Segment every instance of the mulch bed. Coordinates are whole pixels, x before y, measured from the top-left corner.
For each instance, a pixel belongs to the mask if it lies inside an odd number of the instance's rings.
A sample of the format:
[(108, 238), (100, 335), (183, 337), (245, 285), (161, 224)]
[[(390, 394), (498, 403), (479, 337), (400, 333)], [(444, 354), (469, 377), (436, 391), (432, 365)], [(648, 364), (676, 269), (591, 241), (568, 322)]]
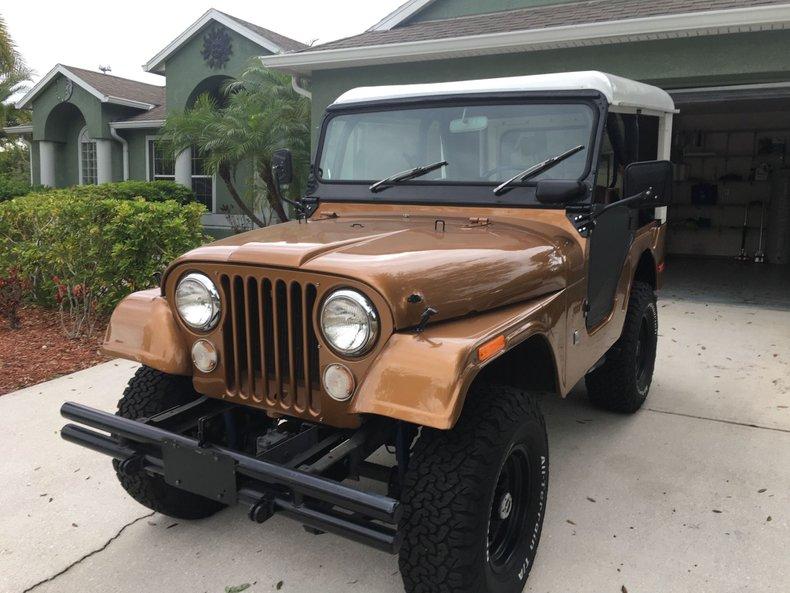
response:
[(76, 339), (71, 339), (65, 336), (60, 324), (58, 312), (31, 306), (26, 306), (20, 311), (21, 329), (11, 330), (5, 319), (0, 318), (0, 395), (33, 385), (110, 360), (98, 351), (104, 334), (104, 326), (97, 327), (94, 336)]

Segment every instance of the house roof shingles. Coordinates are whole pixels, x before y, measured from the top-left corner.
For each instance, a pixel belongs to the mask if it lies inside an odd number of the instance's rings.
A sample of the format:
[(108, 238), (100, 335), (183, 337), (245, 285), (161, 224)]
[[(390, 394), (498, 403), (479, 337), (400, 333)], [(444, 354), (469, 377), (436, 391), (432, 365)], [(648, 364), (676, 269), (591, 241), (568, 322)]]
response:
[(303, 50), (310, 46), (265, 28), (220, 11), (217, 11), (259, 35), (269, 40), (287, 52), (293, 52)]
[(67, 70), (101, 93), (107, 96), (157, 105), (163, 105), (165, 97), (165, 87), (145, 83), (98, 72), (70, 66), (62, 66)]
[(557, 5), (550, 5), (408, 24), (384, 31), (367, 31), (361, 34), (304, 49), (299, 53), (309, 53), (315, 51), (343, 49), (489, 34), (582, 24), (708, 11), (735, 9), (786, 3), (786, 0), (654, 0), (650, 2), (643, 0), (590, 0)]

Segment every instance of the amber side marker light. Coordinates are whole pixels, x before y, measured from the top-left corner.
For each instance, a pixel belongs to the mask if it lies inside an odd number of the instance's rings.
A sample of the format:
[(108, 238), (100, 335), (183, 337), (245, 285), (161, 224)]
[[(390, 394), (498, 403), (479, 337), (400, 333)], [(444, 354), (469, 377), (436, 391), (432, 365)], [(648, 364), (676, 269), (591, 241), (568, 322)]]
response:
[(504, 335), (500, 335), (487, 342), (478, 348), (477, 353), (479, 362), (483, 362), (486, 361), (505, 349), (506, 341)]

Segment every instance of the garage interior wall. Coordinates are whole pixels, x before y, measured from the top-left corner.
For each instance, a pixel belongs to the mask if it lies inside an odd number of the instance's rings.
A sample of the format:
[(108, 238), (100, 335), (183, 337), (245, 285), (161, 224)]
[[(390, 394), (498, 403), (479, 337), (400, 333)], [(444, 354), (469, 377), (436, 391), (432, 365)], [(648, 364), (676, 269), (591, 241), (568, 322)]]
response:
[[(751, 262), (761, 250), (769, 263), (790, 263), (790, 168), (787, 163), (790, 138), (790, 99), (759, 101), (755, 100), (684, 104), (679, 102), (680, 114), (676, 117), (673, 134), (673, 156), (675, 182), (673, 202), (669, 210), (668, 252), (672, 254), (725, 257), (737, 257), (740, 253), (745, 221), (746, 231), (745, 251)], [(761, 224), (763, 228), (762, 245), (759, 240)]]

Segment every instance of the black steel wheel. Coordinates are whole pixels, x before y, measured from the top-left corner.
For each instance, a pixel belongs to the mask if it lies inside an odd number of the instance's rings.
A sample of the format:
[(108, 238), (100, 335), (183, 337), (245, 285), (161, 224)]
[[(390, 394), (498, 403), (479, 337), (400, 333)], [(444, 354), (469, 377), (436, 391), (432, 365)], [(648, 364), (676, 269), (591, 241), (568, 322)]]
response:
[(511, 450), (501, 470), (495, 489), (490, 512), (487, 543), (487, 557), (492, 571), (499, 573), (506, 569), (510, 561), (518, 550), (522, 535), (528, 527), (530, 491), (530, 477), (529, 454), (523, 445), (518, 445)]
[(470, 393), (458, 423), (449, 432), (424, 428), (416, 443), (405, 479), (402, 498), (404, 512), (400, 527), (403, 539), (399, 564), (407, 593), (521, 593), (534, 561), (544, 519), (548, 485), (548, 448), (545, 424), (535, 398), (530, 394), (507, 386), (477, 385)]

